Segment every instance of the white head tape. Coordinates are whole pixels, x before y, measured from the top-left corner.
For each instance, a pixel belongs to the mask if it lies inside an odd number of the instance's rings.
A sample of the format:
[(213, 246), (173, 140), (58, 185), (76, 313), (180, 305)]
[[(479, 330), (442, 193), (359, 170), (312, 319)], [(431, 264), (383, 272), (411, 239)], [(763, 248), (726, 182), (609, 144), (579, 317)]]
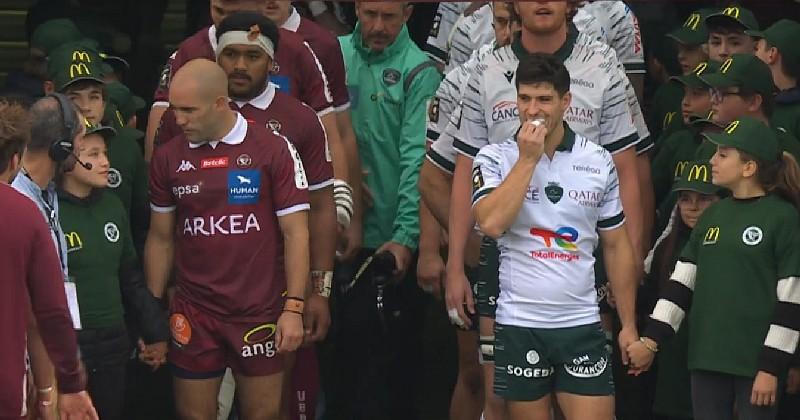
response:
[(253, 25), (249, 31), (228, 31), (222, 34), (219, 38), (216, 52), (217, 58), (227, 46), (234, 44), (252, 45), (257, 46), (264, 50), (269, 57), (274, 59), (274, 45), (271, 40), (261, 33), (257, 25)]

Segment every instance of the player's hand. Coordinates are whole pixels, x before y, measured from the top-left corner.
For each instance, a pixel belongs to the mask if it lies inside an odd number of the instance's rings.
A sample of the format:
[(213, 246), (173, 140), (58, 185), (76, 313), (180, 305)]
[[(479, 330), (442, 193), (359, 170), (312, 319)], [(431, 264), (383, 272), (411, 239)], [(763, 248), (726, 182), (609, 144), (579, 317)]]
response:
[(60, 420), (98, 420), (98, 416), (90, 398), (86, 391), (82, 391), (78, 393), (66, 394), (60, 394), (58, 400), (58, 409), (60, 416)]
[(800, 393), (800, 368), (796, 367), (794, 368), (790, 368), (787, 376), (786, 393), (794, 395)]
[(435, 251), (421, 251), (419, 257), (417, 265), (417, 282), (420, 288), (438, 298), (441, 298), (441, 287), (445, 272), (445, 264), (439, 252)]
[(544, 144), (547, 133), (547, 129), (544, 123), (537, 126), (533, 123), (533, 119), (522, 123), (517, 139), (520, 158), (524, 158), (534, 162), (538, 161), (544, 151)]
[(402, 278), (405, 274), (411, 262), (412, 256), (411, 250), (407, 247), (398, 243), (389, 241), (383, 244), (375, 253), (377, 254), (384, 251), (389, 251), (394, 256), (396, 263), (395, 269), (393, 273), (396, 279)]
[(302, 344), (303, 338), (303, 323), (301, 314), (292, 312), (284, 311), (278, 319), (276, 335), (276, 345), (279, 353), (294, 352)]
[[(645, 344), (637, 340), (637, 341), (631, 343), (626, 347), (621, 347), (620, 352), (623, 358), (623, 363), (628, 366), (628, 373), (637, 376), (643, 372), (649, 370), (655, 357), (655, 353), (648, 349)], [(646, 338), (651, 346), (655, 346), (657, 344), (651, 340)]]
[(771, 406), (775, 404), (778, 384), (777, 377), (769, 373), (763, 371), (759, 371), (756, 376), (753, 384), (751, 396), (751, 404), (755, 406)]
[(306, 301), (303, 321), (305, 330), (304, 331), (305, 337), (307, 342), (318, 342), (324, 339), (327, 333), (331, 323), (331, 319), (328, 299), (321, 296), (315, 292), (313, 292)]
[(462, 267), (457, 267), (448, 263), (446, 272), (445, 289), (445, 297), (448, 316), (453, 324), (463, 329), (469, 329), (471, 326), (471, 321), (463, 308), (466, 303), (467, 310), (471, 315), (475, 313), (475, 305), (471, 289), (467, 278)]
[(141, 338), (138, 340), (139, 356), (139, 360), (149, 366), (154, 370), (156, 370), (161, 366), (166, 363), (166, 355), (168, 351), (168, 347), (167, 342), (159, 342), (146, 345)]
[(363, 229), (362, 220), (357, 220), (354, 216), (349, 227), (341, 230), (339, 237), (339, 245), (337, 249), (338, 256), (336, 257), (341, 261), (351, 261), (357, 254), (362, 247)]

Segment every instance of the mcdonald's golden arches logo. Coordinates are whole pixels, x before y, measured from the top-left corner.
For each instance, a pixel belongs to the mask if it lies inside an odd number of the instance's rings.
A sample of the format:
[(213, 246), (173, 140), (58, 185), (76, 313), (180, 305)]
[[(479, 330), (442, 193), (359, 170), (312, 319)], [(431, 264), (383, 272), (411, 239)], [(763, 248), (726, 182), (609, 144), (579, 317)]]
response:
[(685, 170), (686, 166), (688, 165), (688, 161), (678, 161), (676, 164), (674, 172), (674, 177), (678, 177), (682, 175)]
[(727, 16), (734, 17), (732, 18), (738, 19), (740, 14), (740, 10), (739, 7), (725, 7), (727, 8), (723, 9), (723, 14)]
[(65, 234), (65, 238), (67, 242), (68, 247), (67, 252), (71, 252), (76, 251), (82, 249), (82, 241), (78, 233), (79, 232), (69, 232)]
[(664, 117), (664, 119), (662, 123), (662, 128), (665, 128), (669, 126), (672, 122), (676, 114), (676, 112), (667, 112)]
[(72, 52), (72, 61), (85, 62), (91, 63), (91, 58), (88, 52), (84, 51), (76, 50)]
[(707, 166), (703, 165), (693, 165), (689, 170), (688, 174), (687, 181), (699, 180), (705, 183), (709, 182), (708, 181), (708, 170)]
[(732, 134), (738, 127), (740, 123), (740, 121), (739, 120), (735, 120), (731, 122), (724, 130), (727, 134)]
[(732, 64), (733, 60), (733, 58), (728, 58), (720, 67), (720, 72), (724, 74), (728, 72), (729, 69)]
[(74, 64), (74, 63), (70, 65), (69, 71), (70, 79), (75, 78), (76, 74), (79, 76), (88, 75), (92, 75), (87, 65), (83, 63)]
[(708, 228), (704, 237), (703, 245), (707, 245), (714, 244), (718, 241), (720, 233), (720, 229), (718, 226), (714, 226)]
[(706, 62), (702, 62), (697, 65), (693, 71), (694, 74), (699, 76), (703, 74), (707, 68), (708, 67), (708, 63)]
[(701, 21), (701, 17), (700, 14), (696, 13), (692, 13), (687, 19), (685, 22), (683, 26), (689, 28), (693, 30), (697, 30), (697, 28)]

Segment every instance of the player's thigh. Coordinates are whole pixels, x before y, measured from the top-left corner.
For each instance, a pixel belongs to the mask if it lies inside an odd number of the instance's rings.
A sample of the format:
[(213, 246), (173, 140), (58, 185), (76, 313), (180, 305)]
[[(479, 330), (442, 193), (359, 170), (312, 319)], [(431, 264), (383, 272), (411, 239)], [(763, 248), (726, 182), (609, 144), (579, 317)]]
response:
[(178, 416), (181, 420), (215, 420), (217, 417), (217, 398), (222, 380), (222, 376), (200, 379), (190, 379), (174, 376), (173, 383), (174, 394), (176, 402), (176, 409)]
[[(610, 355), (605, 344), (605, 336), (599, 322), (587, 325), (547, 331), (545, 339), (551, 343), (555, 343), (555, 351), (553, 357), (556, 367), (555, 384), (554, 388), (557, 393), (565, 395), (563, 402), (575, 402), (574, 406), (578, 413), (583, 413), (583, 407), (590, 411), (593, 404), (599, 417), (586, 417), (590, 418), (604, 419), (605, 407), (613, 411), (614, 384), (611, 366)], [(570, 408), (563, 404), (559, 396), (559, 404), (568, 420), (572, 418), (582, 419), (581, 415), (575, 414), (571, 415)]]
[(479, 359), (478, 355), (479, 341), (478, 332), (471, 330), (466, 331), (459, 329), (456, 332), (458, 352), (459, 370), (472, 370), (477, 371), (479, 367)]
[(560, 392), (556, 394), (559, 407), (564, 414), (566, 420), (612, 420), (614, 417), (614, 399), (613, 395), (601, 396), (593, 396), (579, 395)]
[(549, 395), (547, 395), (535, 401), (506, 401), (506, 406), (509, 420), (551, 420), (550, 409), (551, 404), (550, 403), (551, 399)]
[(280, 416), (281, 399), (283, 395), (282, 389), (285, 376), (283, 371), (278, 371), (277, 373), (266, 376), (247, 376), (239, 374), (235, 374), (237, 386), (237, 398), (239, 402), (240, 414), (242, 420), (278, 420)]
[(542, 339), (538, 329), (505, 325), (498, 323), (495, 326), (495, 365), (494, 392), (499, 396), (508, 401), (524, 401), (529, 402), (536, 401), (551, 394), (554, 386), (554, 366), (551, 360), (551, 350), (548, 342)]

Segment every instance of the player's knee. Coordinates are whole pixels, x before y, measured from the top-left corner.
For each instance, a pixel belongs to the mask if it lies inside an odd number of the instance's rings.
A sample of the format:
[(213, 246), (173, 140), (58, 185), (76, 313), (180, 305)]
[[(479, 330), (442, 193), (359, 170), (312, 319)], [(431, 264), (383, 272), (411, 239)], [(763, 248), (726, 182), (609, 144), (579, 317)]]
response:
[(458, 376), (458, 380), (464, 388), (470, 395), (479, 396), (483, 394), (483, 376), (482, 371), (479, 365), (473, 366), (465, 366), (461, 365)]

